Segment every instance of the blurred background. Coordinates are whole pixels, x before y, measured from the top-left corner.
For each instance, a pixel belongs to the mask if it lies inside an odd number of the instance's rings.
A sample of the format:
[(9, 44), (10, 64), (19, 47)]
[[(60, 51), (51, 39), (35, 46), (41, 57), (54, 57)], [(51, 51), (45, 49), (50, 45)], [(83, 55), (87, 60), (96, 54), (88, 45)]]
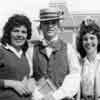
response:
[(72, 42), (70, 43), (74, 42), (74, 38), (76, 34), (78, 31), (80, 23), (86, 16), (92, 16), (100, 26), (100, 9), (99, 0), (0, 0), (0, 37), (2, 37), (2, 29), (5, 23), (8, 19), (8, 18), (14, 14), (19, 13), (24, 14), (28, 16), (32, 22), (32, 28), (33, 30), (32, 35), (32, 39), (30, 40), (36, 40), (40, 38), (37, 31), (37, 28), (39, 24), (40, 23), (36, 22), (33, 21), (39, 17), (39, 11), (42, 7), (43, 8), (50, 6), (55, 6), (61, 8), (64, 12), (64, 21), (61, 22), (62, 27), (63, 31), (63, 33), (61, 35), (64, 40), (65, 38), (65, 41)]

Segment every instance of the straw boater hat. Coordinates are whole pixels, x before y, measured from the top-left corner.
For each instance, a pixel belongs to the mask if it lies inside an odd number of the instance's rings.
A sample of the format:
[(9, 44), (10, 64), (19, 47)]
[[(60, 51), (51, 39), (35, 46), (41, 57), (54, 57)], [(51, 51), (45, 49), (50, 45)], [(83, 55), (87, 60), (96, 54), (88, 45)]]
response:
[(40, 10), (40, 12), (39, 19), (35, 20), (36, 21), (46, 21), (59, 19), (63, 19), (63, 14), (64, 14), (62, 10), (58, 8), (54, 7), (48, 7), (50, 8), (45, 8)]

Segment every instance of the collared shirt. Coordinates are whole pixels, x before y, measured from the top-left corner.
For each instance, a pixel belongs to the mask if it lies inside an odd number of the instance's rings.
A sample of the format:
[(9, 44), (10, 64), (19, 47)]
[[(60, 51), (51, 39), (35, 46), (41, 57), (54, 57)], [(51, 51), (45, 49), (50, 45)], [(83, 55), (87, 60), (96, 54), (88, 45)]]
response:
[(77, 94), (79, 90), (81, 77), (80, 78), (81, 69), (78, 59), (77, 54), (74, 50), (70, 44), (69, 43), (67, 49), (68, 47), (68, 53), (67, 51), (68, 57), (68, 61), (70, 68), (70, 74), (65, 77), (63, 83), (59, 89), (58, 89), (53, 93), (52, 94), (55, 99), (56, 100), (60, 100), (66, 97), (72, 98), (75, 94)]
[(8, 44), (7, 43), (7, 47), (6, 45), (5, 48), (10, 50), (19, 58), (21, 58), (21, 56), (23, 52), (22, 50), (17, 51), (14, 47)]
[(47, 46), (49, 42), (53, 42), (57, 41), (59, 36), (57, 35), (54, 37), (49, 41), (48, 41), (44, 38), (39, 41), (43, 41), (42, 42), (45, 47), (46, 44)]
[(87, 57), (84, 58), (83, 63), (82, 77), (82, 94), (86, 96), (90, 95), (94, 95), (94, 82), (97, 68), (99, 67), (100, 61), (100, 55), (98, 54), (97, 54), (94, 60), (95, 61), (90, 62), (87, 58)]
[[(45, 39), (43, 39), (41, 40), (44, 46), (48, 45), (50, 42), (56, 42), (58, 39), (58, 35), (56, 35), (52, 40), (48, 41)], [(48, 58), (49, 58), (53, 51), (53, 48), (49, 46), (48, 46), (44, 49), (46, 49), (46, 51)]]

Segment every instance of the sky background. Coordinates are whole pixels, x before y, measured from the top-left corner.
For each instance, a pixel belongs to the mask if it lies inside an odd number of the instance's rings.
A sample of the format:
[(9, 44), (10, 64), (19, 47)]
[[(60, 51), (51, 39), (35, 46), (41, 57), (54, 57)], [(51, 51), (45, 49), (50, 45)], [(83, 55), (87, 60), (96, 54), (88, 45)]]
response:
[[(32, 22), (33, 24), (33, 30), (35, 30), (35, 25), (36, 27), (38, 23), (34, 23), (34, 21), (33, 20), (38, 17), (39, 9), (43, 8), (48, 6), (48, 3), (51, 1), (55, 1), (53, 0), (0, 0), (0, 36), (2, 36), (2, 29), (5, 23), (8, 19), (11, 16), (16, 13), (22, 13), (28, 16)], [(77, 11), (84, 12), (100, 12), (100, 5), (99, 0), (64, 0), (66, 3), (66, 5), (70, 13), (73, 12)], [(61, 0), (55, 0), (58, 1), (63, 1)]]

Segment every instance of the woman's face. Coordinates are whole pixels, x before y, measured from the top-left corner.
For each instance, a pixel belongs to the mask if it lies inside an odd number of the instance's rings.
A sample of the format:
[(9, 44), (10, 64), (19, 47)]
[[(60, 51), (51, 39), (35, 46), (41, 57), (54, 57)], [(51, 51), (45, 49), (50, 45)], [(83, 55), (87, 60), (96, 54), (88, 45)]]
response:
[(94, 54), (94, 52), (97, 52), (98, 40), (97, 36), (93, 34), (87, 33), (83, 36), (83, 47), (85, 50), (87, 54)]
[(16, 48), (21, 48), (21, 46), (23, 46), (27, 38), (27, 29), (23, 24), (22, 26), (14, 27), (12, 31), (11, 32), (11, 45), (15, 47)]

